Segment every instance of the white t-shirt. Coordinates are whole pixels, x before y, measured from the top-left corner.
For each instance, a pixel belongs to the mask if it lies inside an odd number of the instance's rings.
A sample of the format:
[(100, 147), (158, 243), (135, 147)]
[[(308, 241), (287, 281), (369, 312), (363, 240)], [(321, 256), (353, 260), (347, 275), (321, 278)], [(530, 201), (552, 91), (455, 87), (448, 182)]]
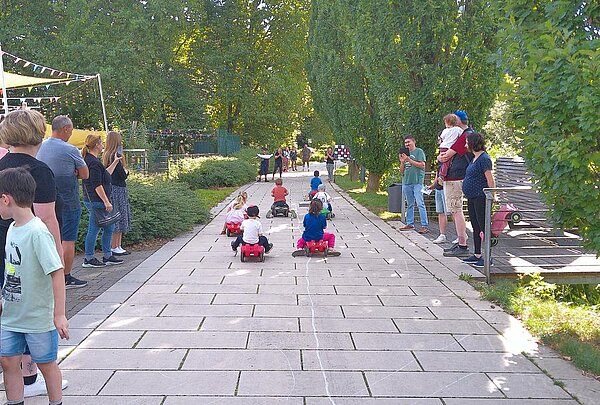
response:
[(243, 232), (243, 238), (242, 238), (245, 243), (251, 244), (255, 244), (259, 242), (259, 237), (263, 232), (262, 225), (259, 220), (251, 218), (244, 220), (241, 225), (241, 229)]
[(324, 191), (319, 191), (321, 192), (317, 192), (313, 198), (313, 199), (317, 199), (322, 201), (324, 207), (327, 208), (327, 205), (331, 198), (328, 194), (328, 193)]
[(447, 128), (443, 130), (440, 136), (441, 139), (440, 148), (451, 148), (454, 143), (462, 133), (463, 129), (457, 126)]

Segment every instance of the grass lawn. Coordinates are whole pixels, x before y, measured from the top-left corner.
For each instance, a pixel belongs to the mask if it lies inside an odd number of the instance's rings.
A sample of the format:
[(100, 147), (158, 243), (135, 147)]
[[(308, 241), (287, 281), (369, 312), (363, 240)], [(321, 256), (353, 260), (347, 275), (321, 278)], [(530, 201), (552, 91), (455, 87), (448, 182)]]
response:
[(497, 303), (510, 313), (520, 319), (531, 333), (543, 342), (572, 360), (578, 367), (600, 377), (600, 287), (591, 285), (557, 285), (544, 282), (538, 274), (519, 281), (513, 281), (503, 280), (489, 286), (481, 283), (474, 284), (484, 298)]
[(223, 187), (225, 188), (196, 189), (195, 192), (203, 206), (204, 206), (210, 210), (211, 208), (215, 206), (222, 201), (239, 187)]
[(351, 181), (348, 175), (348, 167), (346, 166), (335, 171), (335, 183), (350, 195), (357, 202), (384, 220), (400, 220), (400, 214), (387, 211), (388, 203), (388, 193), (381, 191), (376, 193), (366, 192), (366, 184), (359, 181)]

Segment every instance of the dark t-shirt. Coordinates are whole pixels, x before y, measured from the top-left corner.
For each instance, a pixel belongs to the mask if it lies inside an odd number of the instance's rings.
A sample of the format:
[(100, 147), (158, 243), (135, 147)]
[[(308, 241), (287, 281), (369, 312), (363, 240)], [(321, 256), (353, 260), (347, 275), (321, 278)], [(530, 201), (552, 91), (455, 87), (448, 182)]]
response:
[(330, 158), (328, 154), (326, 157), (326, 164), (334, 164), (334, 160), (331, 156)]
[(83, 188), (83, 201), (102, 202), (102, 200), (98, 195), (95, 189), (101, 185), (103, 186), (106, 196), (110, 198), (111, 192), (111, 176), (104, 167), (99, 159), (88, 152), (84, 158), (85, 162), (89, 169), (89, 178), (85, 180), (82, 180)]
[(464, 194), (467, 198), (474, 198), (485, 197), (483, 189), (488, 187), (487, 179), (484, 172), (492, 170), (492, 161), (489, 155), (484, 151), (478, 158), (469, 164), (466, 170), (466, 175), (463, 181), (462, 189)]
[(124, 187), (126, 187), (126, 180), (128, 176), (128, 174), (125, 170), (122, 164), (122, 162), (119, 162), (116, 166), (111, 176), (111, 184), (115, 186)]
[(275, 152), (274, 155), (274, 162), (276, 166), (281, 166), (282, 164), (282, 154), (280, 154), (277, 152)]
[(463, 132), (451, 147), (456, 153), (454, 156), (446, 176), (445, 181), (455, 181), (464, 179), (467, 167), (472, 158), (472, 154), (467, 151), (466, 142), (467, 134), (475, 131), (469, 127), (464, 130)]
[(305, 228), (302, 237), (305, 241), (319, 241), (323, 239), (324, 228), (325, 229), (327, 225), (326, 217), (321, 214), (315, 216), (309, 213), (305, 215), (303, 222), (304, 228)]
[[(27, 154), (19, 153), (9, 153), (0, 160), (0, 171), (9, 168), (26, 167), (33, 177), (36, 182), (36, 187), (34, 199), (34, 203), (42, 204), (54, 202), (56, 215), (59, 222), (61, 221), (62, 203), (62, 199), (57, 195), (57, 191), (53, 173), (49, 167), (44, 163)], [(0, 281), (3, 285), (4, 279), (4, 265), (6, 236), (10, 225), (13, 221), (12, 219), (6, 220), (0, 218), (0, 241), (1, 251), (0, 255), (1, 259), (0, 269), (1, 268)]]

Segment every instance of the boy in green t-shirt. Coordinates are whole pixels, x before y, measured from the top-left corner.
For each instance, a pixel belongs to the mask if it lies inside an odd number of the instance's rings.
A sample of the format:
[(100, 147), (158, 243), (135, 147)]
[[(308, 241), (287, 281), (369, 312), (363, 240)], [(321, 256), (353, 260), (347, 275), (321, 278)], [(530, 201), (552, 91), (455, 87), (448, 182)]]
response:
[(428, 233), (428, 220), (424, 202), (423, 190), (425, 173), (426, 157), (424, 151), (416, 146), (415, 138), (411, 135), (407, 135), (404, 140), (405, 148), (402, 148), (399, 154), (400, 163), (400, 171), (403, 176), (403, 195), (406, 199), (407, 203), (406, 225), (400, 228), (401, 231), (414, 230), (414, 214), (415, 204), (418, 208), (421, 222), (421, 227), (418, 232), (422, 234)]
[(62, 405), (62, 376), (57, 363), (58, 337), (69, 339), (68, 322), (65, 315), (65, 289), (63, 267), (52, 236), (42, 221), (33, 215), (32, 208), (36, 185), (35, 180), (25, 168), (13, 168), (0, 171), (0, 216), (4, 219), (15, 219), (9, 228), (6, 242), (5, 283), (2, 289), (3, 306), (1, 320), (0, 350), (6, 396), (9, 404), (24, 404), (23, 380), (21, 370), (21, 358), (27, 345), (30, 351), (32, 359), (37, 364), (45, 379), (50, 405)]

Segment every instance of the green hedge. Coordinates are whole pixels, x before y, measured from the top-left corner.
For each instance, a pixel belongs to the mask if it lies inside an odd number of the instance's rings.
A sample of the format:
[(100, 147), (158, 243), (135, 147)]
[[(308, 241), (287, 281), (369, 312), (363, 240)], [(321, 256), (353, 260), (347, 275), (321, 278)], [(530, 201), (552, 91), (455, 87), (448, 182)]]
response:
[(239, 186), (255, 180), (258, 170), (258, 166), (236, 158), (209, 157), (207, 158), (186, 158), (172, 163), (169, 168), (169, 178), (178, 180), (187, 184), (192, 189)]
[[(132, 173), (128, 180), (129, 203), (132, 211), (132, 231), (124, 235), (124, 244), (128, 245), (158, 238), (171, 238), (183, 232), (191, 230), (195, 224), (207, 222), (209, 218), (209, 210), (201, 204), (196, 194), (185, 184), (178, 181), (168, 180), (158, 176), (144, 176)], [(88, 211), (84, 207), (80, 225), (77, 246), (78, 250), (83, 250), (83, 245), (88, 225), (89, 218)]]

